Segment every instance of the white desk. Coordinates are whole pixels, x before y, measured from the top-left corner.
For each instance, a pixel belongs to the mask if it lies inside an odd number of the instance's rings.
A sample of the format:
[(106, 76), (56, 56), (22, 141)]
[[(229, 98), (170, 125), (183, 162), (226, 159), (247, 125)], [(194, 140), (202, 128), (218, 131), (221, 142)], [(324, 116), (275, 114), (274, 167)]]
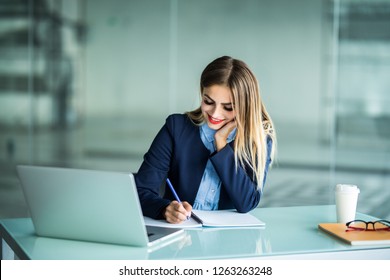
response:
[[(326, 205), (324, 206), (313, 206), (262, 208), (256, 209), (251, 213), (266, 223), (266, 227), (262, 229), (256, 228), (188, 230), (184, 239), (151, 252), (144, 248), (56, 239), (39, 237), (35, 235), (33, 224), (29, 218), (1, 220), (1, 226), (0, 231), (2, 240), (9, 245), (3, 246), (3, 257), (10, 256), (14, 251), (17, 258), (26, 259), (117, 259), (216, 259), (239, 258), (280, 259), (390, 259), (390, 245), (382, 246), (352, 246), (326, 234), (318, 229), (318, 224), (325, 222), (336, 222), (335, 205)], [(377, 218), (358, 213), (357, 218), (368, 220), (373, 220)]]

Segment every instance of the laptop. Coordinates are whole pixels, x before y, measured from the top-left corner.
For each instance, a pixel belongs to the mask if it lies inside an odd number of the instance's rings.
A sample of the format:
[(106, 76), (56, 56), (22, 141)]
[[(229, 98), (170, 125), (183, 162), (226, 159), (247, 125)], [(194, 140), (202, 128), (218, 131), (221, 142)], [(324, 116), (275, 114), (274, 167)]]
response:
[(17, 171), (36, 232), (37, 236), (116, 244), (143, 247), (158, 247), (176, 241), (184, 236), (184, 229), (159, 228), (145, 225), (133, 174), (129, 173), (50, 167), (18, 165)]

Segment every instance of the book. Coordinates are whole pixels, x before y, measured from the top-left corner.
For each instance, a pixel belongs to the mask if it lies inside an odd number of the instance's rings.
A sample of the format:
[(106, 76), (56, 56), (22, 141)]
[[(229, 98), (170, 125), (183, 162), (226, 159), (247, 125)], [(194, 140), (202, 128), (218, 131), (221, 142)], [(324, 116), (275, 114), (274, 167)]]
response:
[(351, 245), (390, 245), (390, 231), (358, 231), (360, 230), (352, 231), (346, 231), (347, 227), (344, 223), (322, 223), (318, 225), (319, 229), (320, 229), (329, 234), (336, 237), (345, 242)]
[(206, 228), (239, 227), (264, 227), (265, 223), (249, 213), (240, 213), (235, 210), (218, 210), (214, 211), (196, 210), (192, 210), (193, 214), (195, 214), (197, 218), (191, 217), (186, 221), (182, 223), (178, 224), (171, 224), (164, 220), (156, 220), (148, 217), (144, 217), (145, 223), (148, 226), (166, 227), (173, 228)]

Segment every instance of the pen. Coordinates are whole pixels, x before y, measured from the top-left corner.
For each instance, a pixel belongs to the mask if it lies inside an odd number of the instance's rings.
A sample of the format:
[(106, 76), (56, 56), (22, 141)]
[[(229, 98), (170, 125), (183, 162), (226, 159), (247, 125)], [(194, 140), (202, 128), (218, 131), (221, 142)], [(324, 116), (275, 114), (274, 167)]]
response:
[(180, 203), (182, 203), (175, 190), (173, 187), (173, 186), (170, 181), (168, 177), (166, 180), (166, 181), (168, 184), (168, 185), (170, 188), (176, 200)]
[[(176, 200), (180, 203), (182, 203), (175, 190), (168, 177), (166, 180), (166, 181), (174, 196)], [(189, 218), (189, 216), (187, 216), (187, 221)]]
[(193, 218), (197, 223), (202, 224), (203, 224), (203, 222), (197, 215), (192, 212), (191, 213), (191, 218)]

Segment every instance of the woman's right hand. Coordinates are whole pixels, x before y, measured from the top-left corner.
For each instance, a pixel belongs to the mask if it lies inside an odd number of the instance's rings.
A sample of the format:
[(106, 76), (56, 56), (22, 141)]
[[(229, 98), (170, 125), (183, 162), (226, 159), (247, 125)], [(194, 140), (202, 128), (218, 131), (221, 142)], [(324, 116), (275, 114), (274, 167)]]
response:
[(191, 216), (192, 207), (189, 203), (185, 201), (181, 203), (177, 202), (179, 201), (173, 200), (166, 208), (164, 214), (166, 221), (173, 224), (177, 224), (187, 220), (187, 218)]

